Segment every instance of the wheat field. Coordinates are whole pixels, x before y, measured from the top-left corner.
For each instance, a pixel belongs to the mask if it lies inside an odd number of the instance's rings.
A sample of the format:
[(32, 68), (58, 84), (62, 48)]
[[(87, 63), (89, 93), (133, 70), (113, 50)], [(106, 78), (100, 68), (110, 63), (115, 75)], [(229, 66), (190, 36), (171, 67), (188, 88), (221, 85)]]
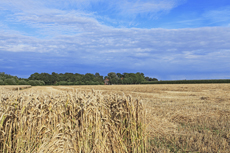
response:
[(230, 152), (230, 84), (187, 84), (185, 85), (144, 85), (78, 86), (38, 86), (20, 90), (16, 87), (0, 86), (0, 129), (0, 152), (226, 152)]

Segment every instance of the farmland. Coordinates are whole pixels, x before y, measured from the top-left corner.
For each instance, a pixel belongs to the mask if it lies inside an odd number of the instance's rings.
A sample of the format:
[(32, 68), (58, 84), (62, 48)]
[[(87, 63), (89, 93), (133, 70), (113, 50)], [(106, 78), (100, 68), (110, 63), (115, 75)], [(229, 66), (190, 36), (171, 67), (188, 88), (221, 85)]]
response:
[(87, 152), (152, 152), (230, 152), (230, 84), (193, 84), (165, 85), (115, 85), (107, 86), (103, 85), (93, 86), (39, 86), (26, 88), (22, 90), (18, 90), (17, 86), (0, 86), (0, 90), (1, 108), (0, 113), (1, 125), (1, 138), (0, 147), (1, 151), (16, 152)]

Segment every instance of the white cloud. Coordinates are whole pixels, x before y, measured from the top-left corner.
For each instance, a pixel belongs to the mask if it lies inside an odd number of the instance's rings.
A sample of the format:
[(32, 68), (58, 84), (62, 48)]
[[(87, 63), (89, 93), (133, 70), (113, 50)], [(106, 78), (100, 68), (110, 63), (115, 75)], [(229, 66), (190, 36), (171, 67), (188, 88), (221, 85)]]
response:
[[(71, 56), (71, 54), (76, 55), (80, 55), (96, 57), (103, 57), (105, 58), (111, 56), (119, 57), (119, 59), (133, 59), (139, 57), (149, 59), (154, 58), (159, 60), (164, 58), (164, 60), (171, 59), (169, 61), (184, 59), (194, 59), (205, 60), (209, 56), (209, 60), (217, 58), (223, 58), (229, 56), (227, 48), (230, 48), (230, 28), (208, 28), (186, 29), (175, 30), (155, 29), (122, 29), (109, 28), (105, 29), (98, 29), (91, 32), (85, 32), (71, 36), (57, 36), (51, 39), (38, 39), (30, 36), (24, 36), (17, 34), (0, 34), (0, 50), (4, 51), (23, 52), (21, 51), (36, 52), (57, 52), (64, 55)], [(221, 56), (221, 52), (225, 53), (224, 57)]]
[[(4, 8), (11, 11), (6, 20), (7, 22), (21, 26), (25, 25), (32, 29), (28, 32), (27, 29), (23, 32), (19, 30), (15, 31), (0, 20), (0, 26), (3, 30), (0, 30), (0, 52), (9, 52), (20, 53), (29, 52), (33, 55), (38, 52), (45, 57), (48, 53), (52, 59), (49, 60), (51, 65), (57, 62), (56, 58), (64, 59), (58, 63), (71, 62), (75, 64), (98, 65), (104, 65), (111, 67), (145, 70), (157, 70), (164, 71), (173, 70), (177, 71), (182, 70), (186, 71), (189, 69), (196, 71), (208, 71), (221, 69), (223, 70), (229, 68), (229, 63), (230, 55), (229, 51), (230, 45), (230, 28), (224, 27), (176, 29), (159, 29), (117, 28), (103, 25), (96, 19), (96, 15), (92, 12), (82, 12), (83, 9), (92, 5), (93, 1), (80, 2), (72, 1), (55, 1), (54, 6), (50, 6), (54, 1), (48, 0), (47, 2), (41, 1), (37, 2), (30, 0), (26, 0), (22, 2), (11, 0), (9, 4), (8, 1), (1, 1), (0, 6), (4, 6)], [(174, 1), (170, 0), (158, 1), (136, 1), (133, 3), (127, 0), (123, 1), (115, 1), (107, 2), (100, 0), (96, 1), (109, 4), (105, 4), (116, 9), (115, 13), (131, 15), (143, 14), (148, 13), (165, 12), (169, 11), (181, 3), (182, 1)], [(65, 8), (77, 3), (77, 8), (81, 8), (80, 10), (76, 9), (70, 10), (60, 9), (61, 5)], [(39, 36), (30, 33), (36, 31)], [(205, 17), (214, 18), (210, 14)], [(35, 56), (30, 58), (36, 58)]]
[(164, 11), (168, 11), (181, 4), (185, 2), (187, 0), (131, 0), (133, 1), (127, 0), (112, 0), (108, 1), (104, 0), (78, 0), (76, 1), (49, 1), (52, 5), (56, 5), (56, 7), (60, 7), (61, 6), (67, 8), (73, 7), (74, 6), (82, 10), (88, 8), (86, 9), (90, 9), (92, 6), (93, 5), (94, 6), (98, 4), (101, 6), (105, 5), (107, 9), (104, 11), (108, 11), (110, 9), (111, 9), (116, 12), (127, 13), (122, 15), (132, 14), (143, 13), (153, 12)]
[(118, 2), (117, 6), (120, 10), (122, 14), (132, 14), (137, 15), (135, 14), (149, 13), (166, 12), (167, 12), (176, 7), (186, 1), (180, 0), (160, 0), (162, 1), (156, 0), (147, 0), (143, 1), (137, 0), (135, 2), (126, 0), (124, 1), (119, 1), (119, 4)]
[[(191, 13), (186, 12), (186, 14), (182, 14), (180, 15), (172, 21), (171, 22), (167, 22), (164, 24), (162, 24), (162, 27), (173, 28), (177, 28), (194, 27), (192, 28), (199, 27), (214, 27), (216, 26), (229, 27), (230, 19), (230, 15), (229, 17), (230, 11), (230, 6), (225, 6), (223, 7), (217, 8), (210, 10), (208, 9), (204, 11), (203, 10), (199, 10), (204, 12), (194, 13), (195, 11)], [(196, 14), (198, 15), (195, 15)]]
[(229, 17), (230, 11), (230, 7), (228, 6), (224, 7), (214, 10), (211, 10), (204, 13), (204, 14), (201, 16), (207, 20), (210, 20), (211, 21), (210, 25), (217, 23), (222, 23), (222, 25), (227, 26), (229, 24), (230, 20), (230, 15)]
[(21, 11), (29, 13), (33, 12), (34, 13), (40, 9), (40, 8), (44, 8), (44, 3), (41, 1), (25, 0), (21, 1), (13, 0), (1, 0), (0, 2), (1, 6), (0, 4), (0, 10), (7, 10), (15, 12), (17, 12)]
[[(20, 10), (24, 12), (30, 13), (34, 13), (39, 10), (50, 12), (52, 10), (54, 13), (56, 9), (72, 9), (74, 8), (78, 10), (82, 10), (86, 11), (87, 8), (89, 12), (92, 8), (92, 5), (98, 5), (100, 6), (105, 5), (109, 9), (104, 11), (108, 11), (110, 9), (116, 10), (116, 12), (123, 12), (131, 14), (142, 13), (154, 12), (163, 11), (168, 11), (181, 4), (185, 2), (187, 0), (136, 0), (132, 1), (128, 0), (113, 0), (109, 1), (103, 0), (76, 0), (78, 1), (72, 0), (63, 1), (57, 0), (43, 0), (39, 1), (27, 0), (22, 1), (12, 0), (3, 0), (0, 3), (1, 5), (0, 9), (12, 8), (16, 10)], [(125, 15), (127, 14), (122, 14)]]
[[(32, 22), (56, 23), (60, 23), (69, 24), (87, 22), (87, 20), (95, 20), (95, 18), (107, 21), (112, 22), (117, 22), (114, 18), (109, 16), (112, 15), (119, 16), (120, 20), (119, 22), (126, 22), (121, 19), (123, 17), (135, 16), (139, 14), (151, 14), (156, 15), (157, 12), (167, 12), (174, 8), (186, 0), (146, 0), (142, 1), (138, 0), (134, 1), (124, 0), (114, 0), (110, 1), (100, 0), (73, 1), (73, 0), (64, 1), (48, 0), (44, 1), (44, 0), (39, 1), (27, 0), (22, 1), (12, 0), (7, 1), (0, 1), (0, 10), (9, 10), (12, 14), (7, 16), (8, 20), (17, 21), (19, 22), (24, 21)], [(98, 13), (102, 11), (105, 13)], [(95, 8), (94, 5), (98, 5)]]

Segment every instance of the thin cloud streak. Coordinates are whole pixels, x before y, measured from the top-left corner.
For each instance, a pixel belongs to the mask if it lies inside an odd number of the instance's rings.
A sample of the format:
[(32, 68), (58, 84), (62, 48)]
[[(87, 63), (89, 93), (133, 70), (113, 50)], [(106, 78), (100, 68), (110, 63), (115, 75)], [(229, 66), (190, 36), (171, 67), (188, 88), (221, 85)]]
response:
[[(92, 33), (84, 33), (73, 36), (61, 36), (51, 40), (47, 40), (17, 35), (1, 35), (0, 46), (1, 46), (0, 51), (21, 52), (40, 52), (40, 56), (52, 55), (50, 59), (50, 64), (55, 66), (56, 61), (55, 58), (64, 59), (63, 63), (72, 61), (72, 65), (96, 65), (103, 68), (105, 65), (113, 68), (116, 64), (116, 68), (120, 68), (132, 70), (138, 69), (146, 71), (150, 70), (161, 73), (168, 71), (170, 73), (182, 71), (188, 73), (187, 69), (193, 72), (207, 72), (226, 71), (229, 67), (230, 49), (230, 28), (198, 28), (196, 29), (184, 29), (176, 30), (154, 29), (111, 29), (95, 31)], [(60, 66), (61, 62), (62, 61), (58, 61)], [(33, 67), (32, 62), (31, 65)]]
[[(230, 47), (230, 27), (211, 27), (195, 28), (173, 29), (154, 28), (150, 29), (140, 28), (131, 28), (123, 27), (119, 28), (106, 25), (97, 18), (103, 19), (103, 14), (93, 12), (92, 6), (96, 5), (103, 4), (103, 7), (108, 6), (112, 8), (112, 13), (120, 15), (135, 16), (148, 14), (157, 15), (168, 12), (184, 2), (179, 0), (175, 1), (171, 0), (157, 1), (136, 1), (134, 4), (127, 0), (123, 1), (112, 1), (109, 3), (103, 0), (91, 1), (68, 1), (69, 3), (49, 0), (36, 2), (31, 0), (25, 0), (23, 4), (15, 0), (11, 0), (9, 4), (8, 1), (1, 1), (0, 9), (3, 11), (8, 10), (7, 16), (0, 22), (0, 54), (4, 57), (0, 60), (1, 70), (7, 71), (16, 70), (21, 70), (26, 73), (30, 73), (55, 70), (72, 71), (76, 72), (79, 70), (85, 73), (90, 70), (98, 69), (105, 74), (105, 71), (134, 72), (141, 71), (152, 77), (158, 77), (162, 79), (171, 79), (176, 78), (176, 74), (182, 78), (200, 77), (205, 75), (223, 77), (228, 76), (229, 71)], [(215, 17), (224, 14), (219, 12), (204, 13), (203, 18), (210, 20), (217, 21)], [(113, 22), (113, 18), (105, 16)], [(228, 20), (224, 16), (223, 20)], [(83, 10), (88, 7), (87, 11)], [(74, 8), (71, 10), (66, 8)]]

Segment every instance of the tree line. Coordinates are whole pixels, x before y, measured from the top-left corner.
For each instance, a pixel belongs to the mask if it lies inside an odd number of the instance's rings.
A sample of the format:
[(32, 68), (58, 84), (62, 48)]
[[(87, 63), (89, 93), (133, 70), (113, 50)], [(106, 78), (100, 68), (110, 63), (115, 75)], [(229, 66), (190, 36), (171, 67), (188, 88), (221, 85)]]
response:
[(144, 81), (159, 81), (155, 78), (145, 77), (144, 74), (139, 72), (135, 73), (122, 73), (124, 74), (111, 72), (106, 76), (105, 75), (105, 79), (108, 79), (108, 84), (140, 84)]
[(34, 86), (47, 85), (101, 85), (105, 84), (105, 80), (106, 80), (106, 84), (139, 84), (143, 82), (144, 81), (159, 81), (155, 78), (145, 77), (143, 73), (138, 73), (140, 72), (134, 73), (118, 73), (112, 72), (108, 73), (108, 75), (104, 77), (98, 73), (93, 74), (89, 73), (84, 74), (74, 73), (59, 73), (52, 72), (51, 74), (47, 73), (37, 73), (31, 74), (29, 78), (26, 79), (22, 78), (18, 78), (17, 76), (12, 76), (3, 72), (0, 72), (0, 85), (30, 85)]
[(209, 80), (176, 80), (160, 81), (143, 81), (142, 84), (206, 84), (221, 83), (230, 83), (230, 79), (211, 79)]
[(5, 72), (0, 72), (0, 85), (27, 85), (38, 86), (45, 85), (45, 82), (41, 80), (32, 80), (20, 78), (16, 77), (18, 76), (14, 76), (7, 74), (3, 73)]
[(0, 71), (0, 85), (30, 85), (34, 86), (51, 85), (101, 85), (106, 84), (110, 85), (115, 84), (189, 84), (210, 83), (230, 83), (230, 79), (208, 80), (177, 80), (159, 81), (155, 78), (147, 77), (142, 73), (139, 72), (135, 73), (120, 73), (110, 72), (107, 76), (103, 76), (98, 73), (93, 74), (89, 73), (84, 74), (74, 73), (59, 73), (52, 72), (51, 74), (47, 73), (37, 73), (31, 74), (29, 78), (18, 78), (17, 76), (13, 76)]

